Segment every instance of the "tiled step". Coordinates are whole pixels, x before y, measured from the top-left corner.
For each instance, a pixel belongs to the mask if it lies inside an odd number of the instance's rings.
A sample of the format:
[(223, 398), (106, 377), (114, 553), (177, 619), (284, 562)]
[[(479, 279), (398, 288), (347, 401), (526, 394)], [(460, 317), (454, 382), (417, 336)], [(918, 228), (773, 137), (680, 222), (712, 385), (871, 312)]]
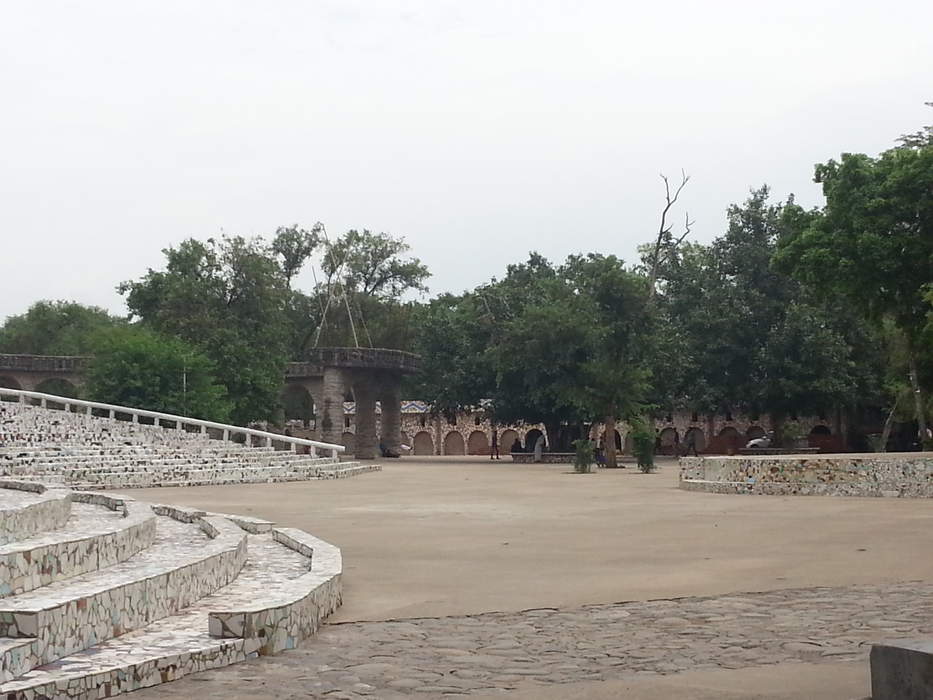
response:
[[(11, 700), (55, 697), (65, 689), (70, 700), (108, 697), (176, 679), (192, 673), (228, 665), (251, 657), (294, 646), (300, 638), (314, 631), (322, 618), (331, 613), (340, 602), (341, 555), (335, 547), (301, 532), (280, 529), (279, 534), (249, 535), (249, 558), (236, 581), (181, 612), (124, 635), (33, 670), (12, 681), (0, 685), (0, 697)], [(315, 550), (309, 567), (309, 559), (281, 542)]]
[(0, 510), (0, 546), (45, 531), (60, 528), (66, 523), (70, 515), (71, 495), (66, 491), (47, 487), (37, 483), (8, 480), (0, 480), (0, 487), (3, 491), (4, 500)]
[(243, 531), (224, 518), (206, 517), (190, 525), (164, 516), (157, 521), (157, 537), (153, 546), (119, 564), (87, 574), (56, 582), (43, 588), (0, 600), (0, 636), (21, 640), (29, 645), (26, 654), (20, 646), (3, 652), (0, 679), (11, 680), (31, 669), (63, 657), (175, 613), (234, 580), (246, 559), (246, 537)]
[(127, 499), (87, 493), (80, 494), (72, 493), (71, 516), (61, 529), (41, 533), (0, 547), (0, 598), (24, 593), (55, 582), (108, 567), (125, 560), (152, 544), (156, 528), (156, 516), (148, 505)]

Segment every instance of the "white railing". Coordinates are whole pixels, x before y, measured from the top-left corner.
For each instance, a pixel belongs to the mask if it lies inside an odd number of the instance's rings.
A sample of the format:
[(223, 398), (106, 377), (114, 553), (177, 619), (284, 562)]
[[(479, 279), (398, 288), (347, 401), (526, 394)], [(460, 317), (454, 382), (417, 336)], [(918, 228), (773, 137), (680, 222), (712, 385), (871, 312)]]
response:
[(73, 407), (83, 408), (89, 417), (94, 409), (106, 411), (112, 420), (118, 414), (129, 415), (132, 423), (138, 424), (140, 417), (152, 418), (154, 426), (163, 427), (161, 421), (174, 422), (176, 430), (185, 431), (186, 426), (200, 427), (200, 434), (208, 434), (209, 429), (222, 431), (221, 440), (228, 441), (235, 435), (249, 436), (246, 442), (251, 446), (251, 437), (258, 437), (264, 446), (271, 447), (276, 442), (288, 444), (293, 452), (299, 447), (308, 447), (310, 454), (316, 456), (320, 450), (334, 458), (346, 450), (344, 446), (310, 440), (254, 429), (153, 411), (59, 396), (37, 392), (0, 387), (0, 396), (17, 396), (20, 403), (26, 403), (31, 399), (38, 400), (41, 408), (49, 408), (48, 403), (63, 404), (65, 411), (71, 412)]

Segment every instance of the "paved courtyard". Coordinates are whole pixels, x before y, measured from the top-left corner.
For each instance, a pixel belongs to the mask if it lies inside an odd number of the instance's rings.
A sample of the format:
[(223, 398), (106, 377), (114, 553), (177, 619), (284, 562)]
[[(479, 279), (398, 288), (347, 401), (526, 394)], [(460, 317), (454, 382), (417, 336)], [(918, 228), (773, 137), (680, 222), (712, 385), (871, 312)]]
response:
[(929, 557), (933, 507), (929, 500), (730, 496), (683, 492), (676, 488), (676, 466), (669, 462), (655, 475), (642, 475), (631, 469), (575, 476), (563, 465), (516, 465), (473, 458), (387, 460), (384, 472), (338, 481), (132, 491), (135, 497), (270, 518), (286, 526), (301, 527), (340, 546), (345, 556), (344, 605), (319, 634), (300, 650), (196, 676), (137, 694), (139, 698), (310, 698), (493, 695), (528, 698), (594, 697), (659, 698), (836, 698), (850, 700), (868, 695), (867, 649), (874, 640), (933, 633), (933, 558)]

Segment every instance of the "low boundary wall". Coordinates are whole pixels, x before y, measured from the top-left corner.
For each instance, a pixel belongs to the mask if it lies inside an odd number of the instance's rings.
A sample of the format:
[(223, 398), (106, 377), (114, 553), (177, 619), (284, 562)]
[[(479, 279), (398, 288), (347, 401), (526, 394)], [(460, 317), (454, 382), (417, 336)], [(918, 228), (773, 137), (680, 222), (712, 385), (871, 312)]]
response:
[(716, 493), (770, 495), (830, 495), (876, 497), (910, 497), (933, 498), (933, 452), (917, 453), (894, 453), (815, 455), (728, 456), (720, 457), (685, 457), (680, 459), (680, 489)]

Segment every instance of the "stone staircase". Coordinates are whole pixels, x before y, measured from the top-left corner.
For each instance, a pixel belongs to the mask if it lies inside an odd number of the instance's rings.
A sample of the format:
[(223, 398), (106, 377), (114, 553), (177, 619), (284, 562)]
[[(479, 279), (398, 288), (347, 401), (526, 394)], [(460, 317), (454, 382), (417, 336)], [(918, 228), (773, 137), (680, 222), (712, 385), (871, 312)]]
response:
[(0, 532), (8, 533), (0, 547), (0, 697), (9, 700), (52, 698), (87, 699), (111, 696), (168, 681), (191, 673), (294, 647), (340, 604), (341, 555), (337, 548), (306, 533), (261, 520), (145, 503), (128, 498), (20, 481), (0, 480)]
[(19, 478), (67, 486), (76, 490), (259, 483), (338, 478), (380, 469), (379, 465), (342, 462), (337, 456), (323, 456), (215, 439), (207, 432), (162, 427), (62, 410), (55, 410), (14, 402), (0, 402), (0, 477)]

